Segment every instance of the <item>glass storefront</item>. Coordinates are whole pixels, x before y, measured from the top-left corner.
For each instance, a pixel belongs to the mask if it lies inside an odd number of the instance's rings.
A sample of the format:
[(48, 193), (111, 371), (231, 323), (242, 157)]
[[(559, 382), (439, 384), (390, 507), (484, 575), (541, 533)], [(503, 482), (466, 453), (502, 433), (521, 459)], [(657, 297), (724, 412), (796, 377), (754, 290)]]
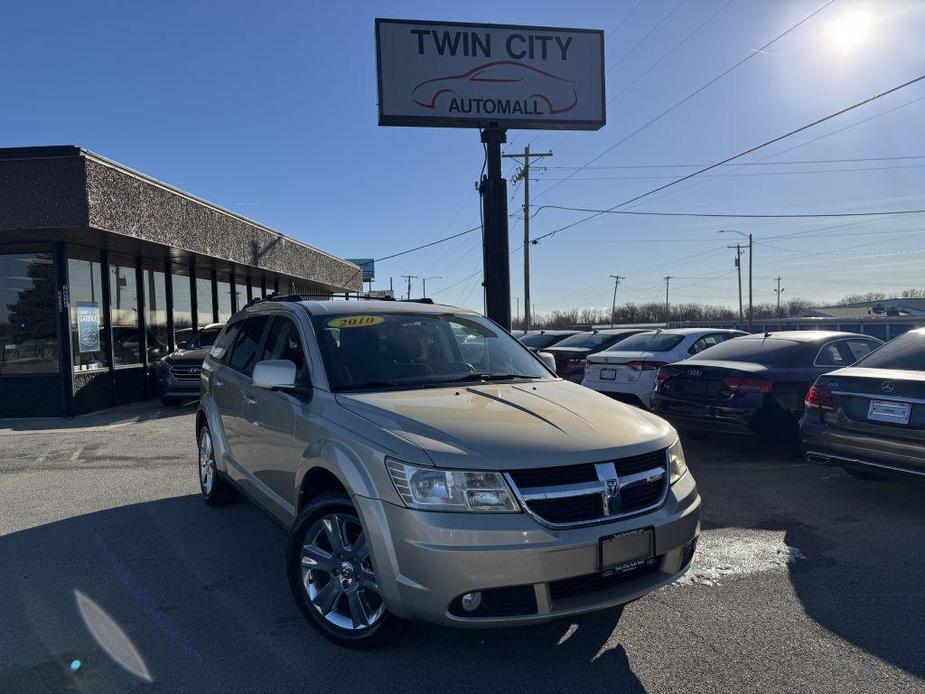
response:
[(141, 363), (141, 335), (139, 323), (135, 259), (115, 256), (110, 256), (109, 271), (110, 308), (113, 342), (113, 352), (116, 367)]
[(11, 254), (0, 254), (0, 375), (9, 375), (43, 373), (56, 373), (58, 369), (58, 346), (56, 320), (55, 275), (52, 253), (15, 253)]
[(243, 275), (235, 275), (235, 288), (236, 304), (237, 310), (241, 310), (248, 303), (247, 288), (247, 277)]
[(198, 326), (196, 327), (200, 329), (214, 322), (212, 284), (212, 276), (211, 269), (207, 268), (197, 268), (196, 273), (197, 318)]
[(224, 323), (232, 316), (231, 287), (228, 273), (220, 271), (217, 276), (218, 317), (218, 322)]
[[(148, 337), (149, 359), (156, 356), (162, 356), (167, 353), (169, 340), (167, 317), (166, 281), (163, 262), (145, 260), (143, 264), (143, 283), (145, 295), (145, 322), (147, 327)], [(187, 279), (187, 294), (189, 293)]]
[(189, 271), (184, 267), (174, 265), (172, 277), (173, 312), (173, 321), (175, 344), (188, 341), (191, 337), (193, 332), (191, 293)]
[(106, 352), (106, 336), (103, 327), (103, 308), (102, 275), (99, 251), (76, 249), (70, 249), (68, 256), (69, 297), (70, 313), (69, 320), (72, 346), (74, 371), (82, 371), (108, 367)]

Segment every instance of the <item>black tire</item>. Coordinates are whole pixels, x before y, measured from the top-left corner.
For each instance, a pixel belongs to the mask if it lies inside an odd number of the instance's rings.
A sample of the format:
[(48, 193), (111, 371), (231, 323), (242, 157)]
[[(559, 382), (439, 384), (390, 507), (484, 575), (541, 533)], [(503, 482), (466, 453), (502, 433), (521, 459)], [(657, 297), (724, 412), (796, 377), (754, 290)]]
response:
[[(347, 601), (347, 589), (340, 589), (342, 597), (334, 598), (330, 611), (324, 617), (308, 593), (310, 581), (313, 589), (317, 585), (310, 576), (316, 576), (319, 585), (327, 575), (327, 580), (315, 596), (318, 601), (329, 583), (343, 582), (342, 578), (323, 570), (317, 570), (312, 575), (307, 568), (304, 576), (302, 566), (303, 546), (319, 541), (309, 537), (324, 524), (325, 520), (334, 517), (346, 520), (351, 527), (359, 527), (362, 534), (362, 526), (355, 508), (346, 494), (342, 492), (325, 492), (314, 499), (302, 509), (290, 532), (287, 550), (287, 574), (293, 597), (306, 620), (320, 633), (331, 642), (344, 647), (363, 650), (378, 647), (392, 641), (400, 635), (407, 623), (388, 612), (377, 593), (371, 591), (362, 593), (367, 598), (362, 609), (374, 608), (376, 622), (370, 625), (351, 628), (342, 627), (331, 621), (335, 616), (340, 618), (337, 608)], [(359, 560), (364, 566), (365, 576), (376, 578), (369, 561), (367, 549), (365, 560)], [(361, 545), (358, 535), (351, 538), (349, 531), (344, 529), (351, 550)], [(366, 591), (357, 577), (355, 589)], [(331, 551), (332, 563), (336, 564), (337, 552)], [(356, 563), (357, 576), (361, 575), (360, 563)], [(375, 605), (368, 605), (369, 599), (379, 600)], [(352, 558), (349, 563), (353, 565), (356, 560)]]
[[(203, 424), (197, 434), (197, 450), (198, 456), (197, 467), (201, 496), (206, 503), (211, 506), (219, 506), (226, 505), (236, 500), (237, 496), (236, 490), (218, 469), (215, 459), (211, 433), (207, 424)], [(207, 441), (208, 452), (205, 451)], [(207, 461), (202, 459), (207, 455)]]
[(843, 468), (848, 474), (856, 479), (866, 481), (883, 481), (887, 479), (887, 475), (881, 473), (875, 472), (852, 466), (844, 466)]

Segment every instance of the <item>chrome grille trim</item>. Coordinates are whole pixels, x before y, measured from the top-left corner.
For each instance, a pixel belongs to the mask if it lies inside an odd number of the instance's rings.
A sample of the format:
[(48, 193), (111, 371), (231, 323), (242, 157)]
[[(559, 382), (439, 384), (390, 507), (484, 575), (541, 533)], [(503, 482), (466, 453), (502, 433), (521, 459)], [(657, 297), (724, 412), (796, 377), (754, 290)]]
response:
[[(668, 448), (661, 451), (663, 462), (661, 466), (621, 477), (617, 475), (614, 461), (594, 464), (598, 477), (598, 481), (520, 489), (509, 472), (504, 473), (504, 477), (524, 511), (542, 525), (552, 528), (567, 528), (600, 525), (646, 513), (657, 509), (664, 505), (669, 490), (668, 459)], [(601, 501), (601, 517), (579, 521), (561, 522), (550, 521), (530, 508), (530, 501), (558, 500), (576, 497), (586, 497), (599, 494)], [(626, 512), (609, 513), (612, 496), (608, 493), (608, 481), (615, 481), (617, 495), (625, 489), (658, 482), (660, 479), (661, 487), (657, 500), (651, 505)]]

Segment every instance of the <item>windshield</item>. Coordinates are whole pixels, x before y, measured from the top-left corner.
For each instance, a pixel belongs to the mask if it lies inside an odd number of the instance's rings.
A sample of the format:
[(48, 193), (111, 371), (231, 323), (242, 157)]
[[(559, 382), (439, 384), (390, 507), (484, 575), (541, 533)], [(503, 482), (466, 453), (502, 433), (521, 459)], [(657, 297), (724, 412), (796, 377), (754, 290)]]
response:
[(727, 341), (709, 348), (689, 358), (693, 360), (707, 360), (751, 362), (769, 366), (777, 364), (790, 355), (799, 350), (801, 343), (789, 340), (770, 338), (740, 338)]
[(370, 314), (322, 315), (312, 317), (329, 380), (334, 390), (352, 390), (397, 387), (418, 387), (485, 380), (543, 379), (552, 377), (537, 359), (513, 337), (487, 320), (476, 315), (392, 313), (368, 313)]
[(913, 331), (904, 334), (887, 343), (855, 364), (858, 367), (925, 371), (925, 331)]
[(211, 347), (214, 343), (222, 328), (211, 328), (209, 329), (202, 329), (197, 334), (192, 337), (187, 346), (188, 349), (201, 349), (207, 347)]
[(520, 337), (520, 343), (529, 348), (540, 350), (553, 345), (566, 337), (567, 335), (542, 333), (532, 333)]
[(582, 349), (600, 349), (610, 344), (619, 339), (619, 334), (604, 333), (598, 332), (584, 332), (569, 337), (553, 345), (556, 347)]
[(683, 335), (656, 333), (644, 333), (632, 336), (611, 347), (608, 351), (632, 351), (663, 352), (671, 350), (675, 347), (684, 339)]

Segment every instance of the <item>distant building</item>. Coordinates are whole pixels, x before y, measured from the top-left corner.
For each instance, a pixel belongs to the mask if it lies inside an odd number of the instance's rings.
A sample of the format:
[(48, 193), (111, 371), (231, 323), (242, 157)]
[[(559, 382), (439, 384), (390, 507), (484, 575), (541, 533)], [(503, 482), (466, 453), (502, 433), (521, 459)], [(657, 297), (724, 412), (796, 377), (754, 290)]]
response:
[(836, 306), (820, 307), (815, 307), (802, 312), (798, 317), (815, 318), (862, 319), (876, 317), (912, 317), (925, 316), (925, 298), (892, 298), (883, 300)]

